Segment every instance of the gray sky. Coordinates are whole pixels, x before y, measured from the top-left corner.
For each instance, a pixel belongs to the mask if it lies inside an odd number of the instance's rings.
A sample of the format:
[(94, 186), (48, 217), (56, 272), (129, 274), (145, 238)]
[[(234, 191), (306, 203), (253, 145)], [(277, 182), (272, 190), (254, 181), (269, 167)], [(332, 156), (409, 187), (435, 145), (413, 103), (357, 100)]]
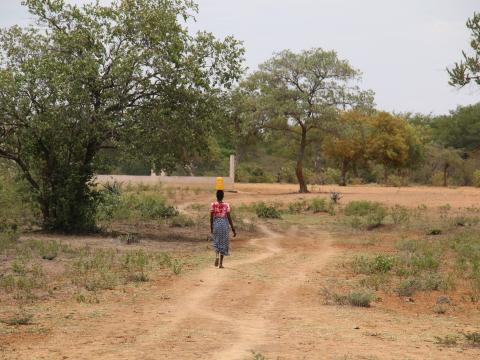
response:
[[(465, 26), (466, 19), (476, 11), (480, 11), (480, 2), (476, 0), (269, 0), (197, 0), (200, 10), (192, 29), (208, 30), (220, 37), (232, 35), (243, 41), (247, 50), (246, 57), (248, 67), (253, 70), (275, 52), (287, 49), (297, 51), (314, 47), (336, 50), (340, 57), (348, 59), (352, 65), (363, 72), (363, 87), (375, 90), (377, 107), (390, 111), (403, 111), (445, 113), (459, 105), (471, 104), (480, 101), (480, 91), (474, 87), (458, 90), (448, 86), (448, 75), (444, 69), (460, 59), (462, 49), (469, 50), (470, 35)], [(21, 6), (19, 0), (0, 0), (0, 27), (28, 23), (29, 17)], [(76, 4), (88, 1), (75, 0)]]

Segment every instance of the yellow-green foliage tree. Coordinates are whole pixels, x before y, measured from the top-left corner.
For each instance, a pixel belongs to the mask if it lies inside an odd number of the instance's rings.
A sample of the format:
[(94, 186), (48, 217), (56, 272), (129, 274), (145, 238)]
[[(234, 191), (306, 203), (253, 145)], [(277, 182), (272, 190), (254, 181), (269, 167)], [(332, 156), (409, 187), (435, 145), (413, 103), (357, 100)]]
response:
[(368, 122), (368, 118), (366, 114), (355, 110), (345, 112), (341, 113), (338, 119), (338, 129), (330, 136), (325, 139), (323, 145), (323, 150), (326, 155), (338, 163), (340, 167), (341, 173), (339, 185), (346, 186), (347, 180), (347, 174), (352, 165), (357, 161), (365, 157), (366, 134)]
[(370, 126), (366, 141), (368, 157), (384, 166), (384, 181), (387, 182), (390, 169), (397, 169), (407, 167), (412, 167), (421, 157), (421, 143), (413, 127), (404, 119), (400, 117), (392, 115), (386, 112), (378, 112), (369, 118), (369, 122)]

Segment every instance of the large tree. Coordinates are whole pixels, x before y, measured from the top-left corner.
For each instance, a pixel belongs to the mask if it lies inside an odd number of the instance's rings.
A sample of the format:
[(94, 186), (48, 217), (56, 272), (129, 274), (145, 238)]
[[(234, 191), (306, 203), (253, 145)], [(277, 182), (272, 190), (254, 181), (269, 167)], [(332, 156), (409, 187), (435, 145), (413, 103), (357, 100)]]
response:
[(188, 0), (117, 0), (107, 7), (97, 3), (80, 6), (69, 5), (62, 0), (25, 0), (25, 4), (37, 22), (37, 26), (22, 28), (15, 26), (0, 32), (0, 156), (16, 163), (30, 184), (40, 206), (45, 229), (69, 231), (90, 231), (95, 225), (95, 193), (90, 185), (95, 171), (95, 159), (102, 149), (116, 147), (126, 152), (140, 154), (158, 170), (172, 168), (189, 160), (191, 155), (205, 148), (220, 93), (234, 82), (240, 74), (243, 49), (235, 39), (216, 40), (211, 33), (189, 34), (186, 23), (196, 11), (196, 5)]
[(390, 170), (412, 167), (421, 160), (422, 154), (421, 143), (419, 138), (415, 131), (414, 127), (401, 117), (390, 114), (386, 112), (378, 112), (369, 118), (370, 125), (369, 130), (369, 134), (366, 141), (369, 157), (383, 166), (384, 172), (384, 181), (387, 183)]
[(255, 119), (259, 127), (267, 130), (278, 131), (287, 136), (293, 137), (297, 142), (295, 170), (301, 194), (308, 191), (303, 172), (303, 166), (306, 150), (310, 143), (319, 140), (323, 132), (334, 126), (333, 121), (339, 109), (343, 110), (359, 106), (372, 106), (374, 94), (370, 91), (361, 91), (356, 83), (360, 77), (359, 71), (351, 67), (347, 60), (339, 59), (335, 51), (327, 51), (317, 48), (296, 53), (286, 50), (275, 55), (268, 61), (260, 65), (258, 70), (252, 74), (243, 82), (242, 86), (254, 99), (256, 114)]
[(347, 174), (349, 169), (357, 162), (363, 159), (366, 155), (366, 136), (368, 129), (368, 115), (358, 111), (348, 111), (340, 114), (336, 131), (326, 138), (323, 145), (323, 149), (326, 155), (339, 164), (341, 173), (339, 185), (346, 186), (347, 182)]

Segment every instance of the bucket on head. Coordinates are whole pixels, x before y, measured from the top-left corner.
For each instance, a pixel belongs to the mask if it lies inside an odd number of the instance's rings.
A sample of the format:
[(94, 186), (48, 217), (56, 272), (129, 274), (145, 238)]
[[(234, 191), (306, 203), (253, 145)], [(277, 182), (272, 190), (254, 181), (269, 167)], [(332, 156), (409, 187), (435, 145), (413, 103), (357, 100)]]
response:
[(216, 190), (224, 190), (224, 179), (221, 177), (217, 177), (215, 182), (216, 188)]

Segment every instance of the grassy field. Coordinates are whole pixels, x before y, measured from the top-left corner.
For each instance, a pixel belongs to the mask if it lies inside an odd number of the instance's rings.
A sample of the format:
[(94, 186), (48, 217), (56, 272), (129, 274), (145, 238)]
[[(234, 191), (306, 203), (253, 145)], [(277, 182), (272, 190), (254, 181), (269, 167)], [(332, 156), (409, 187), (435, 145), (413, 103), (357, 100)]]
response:
[[(480, 352), (480, 330), (477, 326), (480, 306), (480, 206), (480, 190), (470, 189), (352, 187), (344, 188), (318, 188), (306, 195), (295, 194), (291, 185), (237, 184), (237, 192), (227, 193), (239, 236), (233, 244), (235, 261), (243, 264), (258, 255), (255, 265), (250, 268), (248, 277), (261, 291), (272, 278), (289, 285), (281, 273), (298, 261), (305, 263), (304, 276), (309, 277), (308, 291), (315, 294), (319, 308), (328, 307), (338, 313), (349, 307), (405, 319), (421, 316), (424, 324), (436, 330), (420, 346), (433, 342), (437, 349), (458, 349), (470, 356)], [(208, 206), (212, 196), (211, 191), (197, 188), (109, 184), (100, 188), (105, 199), (99, 213), (99, 233), (94, 236), (68, 236), (40, 232), (33, 221), (27, 225), (20, 222), (35, 216), (22, 212), (21, 220), (13, 218), (0, 234), (1, 275), (0, 280), (0, 321), (1, 347), (12, 356), (15, 352), (38, 344), (38, 339), (55, 339), (59, 331), (67, 330), (70, 318), (82, 318), (81, 327), (90, 326), (109, 309), (112, 313), (121, 308), (120, 303), (128, 303), (141, 309), (154, 298), (166, 301), (177, 296), (179, 302), (193, 278), (210, 279), (212, 253), (206, 239), (209, 231)], [(277, 243), (267, 246), (263, 256), (257, 249), (263, 238), (282, 237)], [(313, 259), (326, 251), (331, 253), (321, 267)], [(231, 275), (240, 282), (245, 280), (246, 270)], [(336, 203), (330, 198), (333, 191), (340, 191), (340, 197)], [(273, 262), (266, 258), (283, 252), (284, 256)], [(440, 321), (452, 321), (453, 326), (437, 327)], [(277, 353), (267, 346), (263, 352), (270, 357)], [(244, 296), (240, 294), (232, 296), (232, 304)], [(330, 238), (327, 249), (323, 239), (327, 233)], [(280, 329), (280, 325), (271, 325), (269, 331)], [(403, 328), (400, 321), (392, 327)], [(256, 351), (252, 356), (265, 356)], [(358, 312), (356, 316), (372, 316)]]

